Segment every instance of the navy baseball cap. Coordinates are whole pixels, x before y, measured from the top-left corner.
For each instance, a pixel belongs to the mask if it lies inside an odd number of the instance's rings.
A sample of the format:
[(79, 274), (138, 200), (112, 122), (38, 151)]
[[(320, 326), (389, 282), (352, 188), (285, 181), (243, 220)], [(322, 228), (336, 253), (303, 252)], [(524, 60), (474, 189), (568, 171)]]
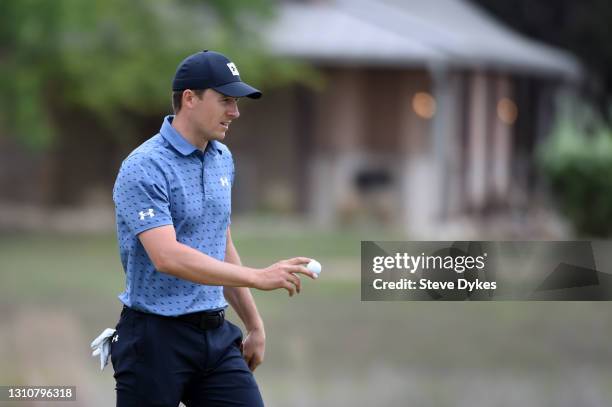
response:
[(172, 85), (173, 91), (179, 91), (187, 89), (204, 89), (211, 88), (222, 94), (233, 97), (247, 97), (257, 99), (263, 95), (260, 91), (241, 81), (236, 65), (225, 56), (213, 51), (205, 50), (189, 56), (180, 63), (175, 74)]

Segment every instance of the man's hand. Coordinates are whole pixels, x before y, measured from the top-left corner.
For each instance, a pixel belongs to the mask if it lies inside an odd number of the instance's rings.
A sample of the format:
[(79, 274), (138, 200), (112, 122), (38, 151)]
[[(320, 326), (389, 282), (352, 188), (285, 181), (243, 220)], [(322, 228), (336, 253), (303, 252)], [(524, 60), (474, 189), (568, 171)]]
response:
[(297, 274), (304, 274), (314, 279), (318, 278), (317, 274), (310, 271), (304, 266), (309, 263), (311, 259), (303, 257), (297, 257), (280, 261), (264, 269), (257, 270), (254, 283), (254, 288), (267, 291), (282, 288), (286, 289), (290, 296), (301, 291), (301, 281)]
[(241, 345), (241, 350), (244, 357), (250, 370), (253, 371), (263, 362), (265, 351), (265, 333), (263, 327), (254, 329), (248, 332), (246, 337)]

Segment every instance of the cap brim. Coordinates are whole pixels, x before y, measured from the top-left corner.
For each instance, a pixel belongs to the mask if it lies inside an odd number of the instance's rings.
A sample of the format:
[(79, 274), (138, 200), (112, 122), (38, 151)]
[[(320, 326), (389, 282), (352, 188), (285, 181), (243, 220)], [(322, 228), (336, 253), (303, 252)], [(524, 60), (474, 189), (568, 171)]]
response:
[(259, 99), (262, 95), (260, 91), (243, 82), (238, 81), (236, 82), (231, 82), (227, 84), (215, 87), (213, 89), (225, 95), (233, 97), (247, 97), (255, 99)]

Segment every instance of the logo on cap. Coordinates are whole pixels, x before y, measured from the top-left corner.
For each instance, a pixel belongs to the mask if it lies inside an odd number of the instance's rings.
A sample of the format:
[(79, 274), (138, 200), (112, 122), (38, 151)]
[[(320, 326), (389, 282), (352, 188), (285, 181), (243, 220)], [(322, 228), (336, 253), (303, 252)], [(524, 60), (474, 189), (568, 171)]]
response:
[(226, 64), (234, 76), (239, 76), (239, 73), (237, 68), (233, 62), (230, 62)]

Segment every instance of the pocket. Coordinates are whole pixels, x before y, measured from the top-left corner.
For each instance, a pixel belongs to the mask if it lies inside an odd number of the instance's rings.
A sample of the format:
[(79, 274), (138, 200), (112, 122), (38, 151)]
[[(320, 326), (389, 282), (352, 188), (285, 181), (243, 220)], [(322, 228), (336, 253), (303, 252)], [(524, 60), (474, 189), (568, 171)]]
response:
[(130, 344), (132, 351), (138, 360), (143, 360), (145, 353), (145, 346), (146, 332), (147, 322), (148, 318), (143, 314), (138, 313), (133, 316), (130, 326), (132, 327), (131, 332)]
[(240, 328), (234, 324), (229, 321), (225, 321), (230, 329), (232, 337), (234, 338), (232, 342), (239, 349), (241, 349), (242, 342), (243, 340), (243, 334)]
[(123, 363), (132, 361), (141, 360), (143, 356), (143, 349), (144, 327), (146, 323), (145, 318), (131, 310), (127, 310), (127, 312), (123, 312), (116, 327), (116, 332), (111, 341), (110, 353), (111, 355), (111, 361), (116, 372), (119, 366), (128, 366)]

